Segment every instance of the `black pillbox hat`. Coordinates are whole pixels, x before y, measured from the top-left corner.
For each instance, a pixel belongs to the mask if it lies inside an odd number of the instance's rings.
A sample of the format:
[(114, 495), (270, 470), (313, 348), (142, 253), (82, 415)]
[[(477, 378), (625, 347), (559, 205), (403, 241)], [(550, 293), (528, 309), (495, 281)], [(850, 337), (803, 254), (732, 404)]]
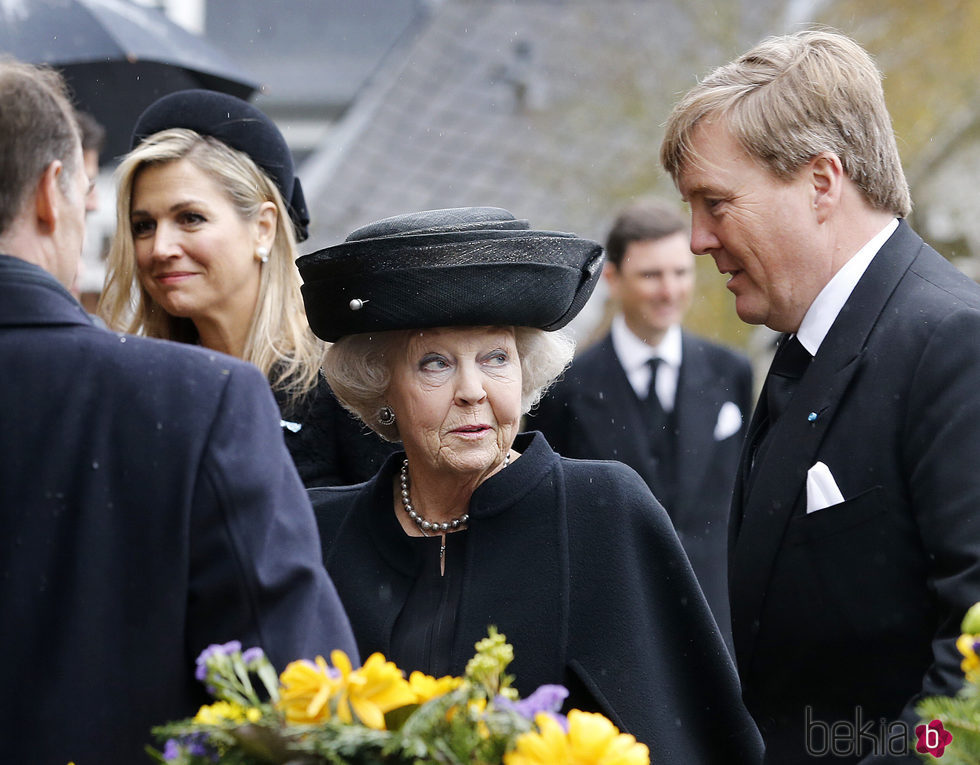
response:
[(231, 95), (203, 89), (193, 89), (175, 92), (162, 97), (149, 106), (138, 118), (131, 141), (132, 148), (153, 134), (167, 129), (184, 128), (215, 138), (250, 157), (276, 184), (286, 204), (295, 229), (297, 241), (305, 241), (308, 237), (309, 215), (299, 178), (295, 176), (293, 160), (289, 147), (275, 123), (252, 104)]

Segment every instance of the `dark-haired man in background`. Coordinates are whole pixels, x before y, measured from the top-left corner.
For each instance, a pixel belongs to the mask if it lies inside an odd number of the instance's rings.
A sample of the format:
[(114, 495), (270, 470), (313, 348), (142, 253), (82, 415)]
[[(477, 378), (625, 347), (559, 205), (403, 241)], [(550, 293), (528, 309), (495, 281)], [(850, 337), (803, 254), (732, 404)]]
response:
[(726, 548), (728, 515), (739, 452), (752, 397), (751, 369), (746, 357), (681, 329), (681, 323), (692, 302), (695, 286), (694, 257), (690, 249), (686, 221), (675, 206), (659, 199), (638, 200), (620, 213), (607, 236), (605, 276), (612, 296), (620, 306), (607, 336), (577, 357), (561, 382), (543, 400), (529, 426), (542, 430), (555, 450), (565, 457), (618, 460), (637, 470), (667, 510), (722, 632), (730, 643)]

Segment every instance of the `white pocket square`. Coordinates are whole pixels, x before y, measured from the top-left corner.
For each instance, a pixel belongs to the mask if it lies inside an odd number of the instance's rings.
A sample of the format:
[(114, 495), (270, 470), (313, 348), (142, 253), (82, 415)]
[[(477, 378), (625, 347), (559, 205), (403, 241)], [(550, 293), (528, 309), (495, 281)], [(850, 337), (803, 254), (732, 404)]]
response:
[(283, 419), (280, 423), (283, 428), (288, 430), (293, 433), (299, 432), (302, 428), (302, 424), (289, 421)]
[(741, 411), (737, 405), (731, 401), (727, 401), (722, 406), (719, 412), (714, 431), (714, 440), (719, 441), (723, 440), (737, 433), (741, 427), (743, 419)]
[(844, 501), (843, 496), (827, 465), (822, 462), (817, 462), (808, 470), (806, 483), (807, 495), (806, 513), (809, 514)]

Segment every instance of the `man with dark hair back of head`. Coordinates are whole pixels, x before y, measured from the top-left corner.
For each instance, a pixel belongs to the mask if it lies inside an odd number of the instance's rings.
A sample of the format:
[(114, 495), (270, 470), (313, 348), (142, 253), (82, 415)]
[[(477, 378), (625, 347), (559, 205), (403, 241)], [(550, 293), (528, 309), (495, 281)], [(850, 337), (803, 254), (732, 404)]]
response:
[(349, 624), (323, 567), (312, 509), (282, 441), (278, 412), (265, 378), (251, 365), (199, 349), (115, 334), (97, 327), (68, 292), (81, 253), (88, 187), (78, 129), (59, 75), (8, 59), (0, 61), (0, 326), (0, 397), (5, 404), (0, 439), (0, 605), (1, 687), (14, 694), (0, 719), (4, 761), (53, 765), (141, 761), (153, 725), (192, 714), (207, 697), (194, 675), (195, 657), (210, 644), (234, 640), (261, 647), (277, 666), (340, 648), (357, 657)]
[(963, 682), (956, 642), (964, 612), (980, 597), (980, 474), (975, 467), (980, 419), (980, 288), (921, 240), (905, 221), (911, 205), (877, 67), (866, 51), (846, 36), (824, 29), (771, 38), (705, 77), (679, 101), (668, 120), (660, 158), (692, 211), (691, 249), (714, 258), (743, 320), (784, 332), (747, 433), (733, 499), (729, 538), (729, 568), (733, 635), (744, 698), (765, 739), (767, 764), (792, 765), (834, 755), (834, 762), (912, 763), (917, 698), (955, 693)]
[(726, 546), (726, 528), (738, 457), (752, 395), (751, 368), (746, 357), (682, 329), (681, 324), (691, 305), (695, 286), (694, 257), (689, 246), (687, 224), (677, 206), (660, 199), (641, 199), (624, 208), (617, 217), (607, 237), (605, 278), (619, 309), (607, 336), (577, 357), (561, 382), (545, 397), (530, 425), (541, 430), (558, 453), (572, 458), (620, 460), (636, 470), (668, 511), (713, 613), (730, 647)]

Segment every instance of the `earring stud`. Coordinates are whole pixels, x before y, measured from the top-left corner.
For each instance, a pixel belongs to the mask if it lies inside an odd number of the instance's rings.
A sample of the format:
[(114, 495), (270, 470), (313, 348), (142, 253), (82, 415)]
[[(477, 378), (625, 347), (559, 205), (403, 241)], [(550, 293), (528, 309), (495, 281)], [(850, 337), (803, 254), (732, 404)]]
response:
[(267, 263), (269, 259), (269, 250), (265, 247), (261, 246), (256, 249), (255, 255), (256, 259), (262, 263)]
[(393, 425), (396, 419), (394, 411), (392, 410), (390, 406), (385, 405), (380, 410), (378, 414), (378, 420), (380, 424), (387, 426)]

